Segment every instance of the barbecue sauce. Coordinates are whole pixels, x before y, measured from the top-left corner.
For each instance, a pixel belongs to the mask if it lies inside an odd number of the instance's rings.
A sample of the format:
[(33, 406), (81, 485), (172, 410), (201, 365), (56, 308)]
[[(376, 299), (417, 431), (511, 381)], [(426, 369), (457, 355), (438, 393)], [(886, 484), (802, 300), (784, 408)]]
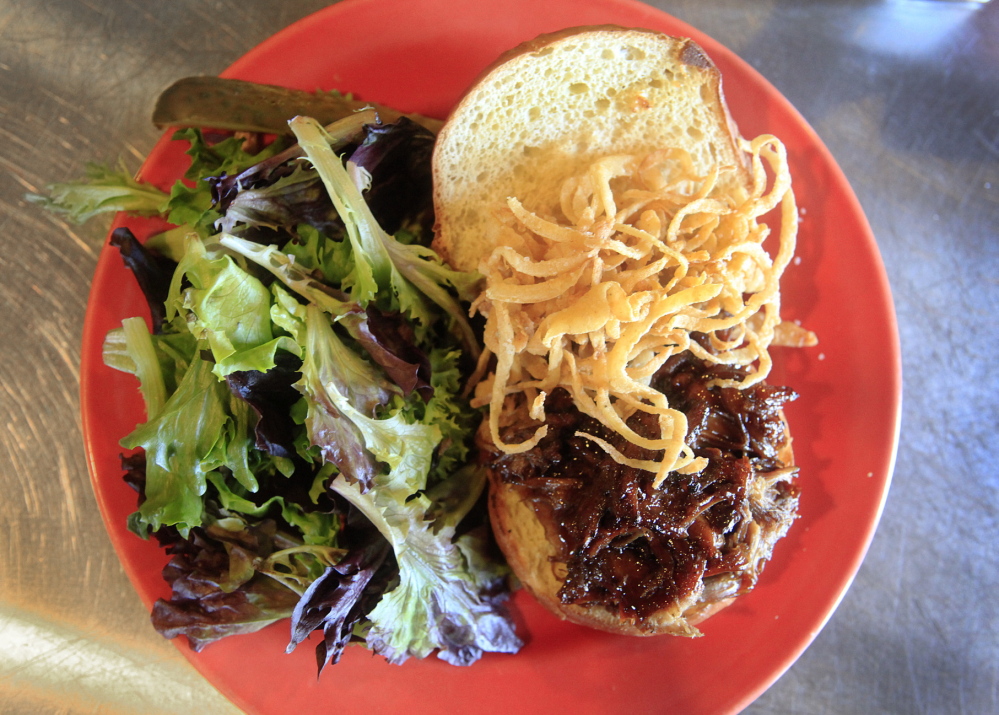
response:
[[(738, 574), (741, 593), (754, 586), (761, 554), (750, 554), (745, 538), (754, 521), (772, 546), (794, 518), (797, 506), (797, 487), (792, 480), (775, 480), (764, 503), (752, 498), (750, 482), (755, 474), (784, 468), (777, 456), (785, 435), (780, 409), (797, 395), (790, 389), (761, 383), (745, 389), (709, 387), (709, 381), (744, 377), (743, 368), (705, 363), (688, 352), (671, 358), (657, 373), (652, 384), (666, 395), (670, 405), (686, 414), (688, 423), (687, 443), (698, 456), (708, 457), (708, 466), (699, 473), (687, 475), (672, 472), (659, 488), (652, 488), (653, 473), (618, 464), (594, 442), (576, 435), (577, 430), (605, 439), (631, 459), (660, 459), (661, 453), (637, 447), (575, 408), (571, 396), (560, 387), (546, 398), (547, 436), (533, 449), (521, 454), (494, 455), (491, 466), (500, 478), (513, 485), (539, 510), (547, 529), (557, 529), (558, 559), (566, 564), (567, 575), (558, 596), (564, 604), (599, 605), (628, 618), (641, 619), (663, 609), (689, 602), (705, 579), (722, 574)], [(639, 411), (628, 420), (629, 426), (644, 437), (659, 437), (656, 416)], [(503, 441), (515, 443), (532, 436), (537, 424), (526, 420), (504, 429)]]

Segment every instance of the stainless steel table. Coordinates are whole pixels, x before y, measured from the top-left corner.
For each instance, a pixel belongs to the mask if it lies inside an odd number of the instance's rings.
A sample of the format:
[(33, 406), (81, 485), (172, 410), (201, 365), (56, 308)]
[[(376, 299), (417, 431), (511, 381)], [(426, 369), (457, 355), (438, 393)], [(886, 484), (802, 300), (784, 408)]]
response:
[[(994, 348), (999, 338), (999, 3), (916, 0), (782, 2), (778, 0), (660, 0), (649, 3), (688, 22), (731, 48), (770, 79), (814, 126), (844, 169), (873, 225), (894, 292), (903, 348), (905, 397), (901, 441), (894, 482), (878, 534), (857, 579), (827, 627), (789, 672), (748, 709), (754, 713), (999, 713), (999, 522), (999, 476), (988, 455), (997, 438), (999, 381)], [(81, 175), (87, 160), (123, 161), (134, 168), (158, 136), (148, 121), (151, 99), (174, 78), (217, 72), (274, 31), (327, 4), (319, 0), (195, 0), (104, 2), (81, 0), (0, 0), (0, 611), (0, 711), (7, 713), (225, 713), (234, 711), (169, 644), (153, 633), (103, 529), (87, 476), (78, 413), (79, 343), (90, 280), (107, 222), (72, 227), (24, 202), (23, 193)]]

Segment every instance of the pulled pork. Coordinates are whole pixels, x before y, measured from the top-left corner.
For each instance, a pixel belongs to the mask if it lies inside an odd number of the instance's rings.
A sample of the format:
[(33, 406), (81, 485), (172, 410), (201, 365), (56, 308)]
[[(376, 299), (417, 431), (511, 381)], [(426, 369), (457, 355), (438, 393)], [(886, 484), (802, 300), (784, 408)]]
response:
[[(520, 454), (491, 453), (489, 466), (507, 483), (515, 485), (539, 513), (553, 543), (560, 545), (557, 558), (566, 564), (567, 574), (558, 596), (564, 604), (597, 605), (636, 621), (668, 607), (694, 616), (698, 610), (751, 590), (774, 545), (787, 531), (797, 514), (798, 496), (794, 466), (780, 462), (779, 454), (786, 438), (781, 407), (798, 396), (790, 389), (761, 383), (742, 390), (707, 386), (712, 380), (738, 378), (744, 374), (742, 368), (706, 363), (686, 352), (672, 358), (656, 373), (653, 383), (688, 420), (687, 442), (697, 455), (708, 458), (708, 466), (699, 473), (686, 475), (672, 472), (659, 488), (652, 488), (653, 473), (616, 463), (596, 443), (575, 434), (578, 430), (605, 439), (631, 459), (657, 459), (658, 453), (637, 447), (576, 409), (568, 392), (558, 388), (546, 399), (548, 434), (534, 449)], [(537, 426), (523, 413), (501, 433), (505, 442), (516, 443), (533, 434)], [(640, 411), (631, 416), (628, 425), (643, 436), (658, 437), (656, 416)]]

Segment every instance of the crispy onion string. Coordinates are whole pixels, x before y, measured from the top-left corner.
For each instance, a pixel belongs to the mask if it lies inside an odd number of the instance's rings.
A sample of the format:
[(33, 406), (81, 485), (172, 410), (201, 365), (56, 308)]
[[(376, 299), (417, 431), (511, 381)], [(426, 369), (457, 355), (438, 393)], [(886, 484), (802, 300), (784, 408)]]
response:
[[(527, 208), (516, 198), (509, 199), (502, 216), (505, 239), (480, 266), (488, 286), (472, 308), (486, 314), (485, 346), (496, 358), (495, 371), (476, 388), (476, 404), (489, 404), (489, 429), (496, 447), (510, 454), (533, 448), (545, 434), (544, 397), (558, 386), (569, 390), (577, 407), (636, 446), (661, 453), (660, 460), (631, 459), (602, 438), (580, 432), (620, 463), (654, 472), (657, 487), (670, 471), (695, 472), (704, 466), (685, 442), (687, 419), (649, 384), (653, 374), (670, 356), (688, 350), (705, 361), (751, 368), (743, 380), (715, 380), (719, 386), (745, 388), (765, 378), (772, 366), (768, 350), (781, 323), (779, 281), (794, 252), (798, 217), (784, 147), (775, 137), (764, 135), (742, 145), (750, 157), (751, 185), (745, 190), (721, 180), (730, 169), (715, 167), (704, 176), (698, 175), (687, 152), (671, 148), (642, 157), (617, 155), (602, 158), (578, 176), (564, 182), (556, 206)], [(505, 444), (500, 437), (501, 414), (508, 401), (526, 401), (530, 416), (540, 424), (532, 437), (518, 444)], [(659, 437), (639, 436), (626, 421), (638, 409), (658, 416)], [(763, 248), (771, 229), (760, 218), (780, 206), (780, 227), (774, 251)], [(689, 337), (694, 332), (708, 335), (711, 350)]]

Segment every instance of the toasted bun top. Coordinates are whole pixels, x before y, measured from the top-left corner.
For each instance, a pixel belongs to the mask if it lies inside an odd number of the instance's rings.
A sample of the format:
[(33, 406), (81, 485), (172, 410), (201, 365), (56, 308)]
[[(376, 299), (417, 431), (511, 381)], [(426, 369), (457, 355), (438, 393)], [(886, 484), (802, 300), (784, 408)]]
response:
[(538, 37), (504, 54), (478, 79), (452, 113), (437, 140), (434, 158), (434, 195), (437, 223), (434, 249), (456, 269), (474, 270), (495, 244), (495, 226), (491, 213), (511, 196), (520, 198), (528, 209), (553, 203), (562, 181), (601, 156), (617, 153), (643, 154), (664, 146), (678, 147), (689, 152), (698, 171), (717, 165), (736, 167), (722, 179), (745, 184), (750, 180), (736, 130), (724, 102), (720, 72), (694, 41), (647, 30), (600, 26), (575, 28)]

